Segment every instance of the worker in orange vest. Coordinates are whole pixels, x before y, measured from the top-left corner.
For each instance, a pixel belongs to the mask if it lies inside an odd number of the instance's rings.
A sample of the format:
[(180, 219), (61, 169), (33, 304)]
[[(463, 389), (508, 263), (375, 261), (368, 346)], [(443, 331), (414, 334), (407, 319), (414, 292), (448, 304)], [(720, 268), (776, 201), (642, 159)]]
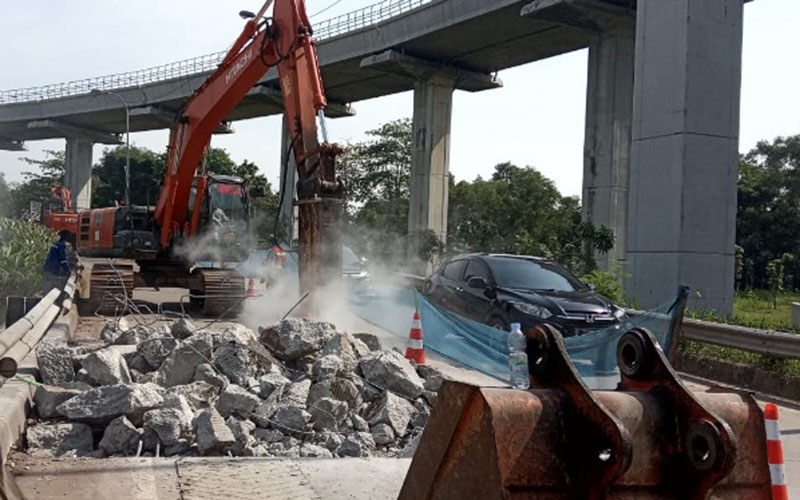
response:
[(277, 239), (274, 235), (269, 235), (268, 242), (271, 246), (271, 250), (274, 255), (274, 264), (281, 268), (285, 268), (287, 260), (287, 253), (280, 245)]

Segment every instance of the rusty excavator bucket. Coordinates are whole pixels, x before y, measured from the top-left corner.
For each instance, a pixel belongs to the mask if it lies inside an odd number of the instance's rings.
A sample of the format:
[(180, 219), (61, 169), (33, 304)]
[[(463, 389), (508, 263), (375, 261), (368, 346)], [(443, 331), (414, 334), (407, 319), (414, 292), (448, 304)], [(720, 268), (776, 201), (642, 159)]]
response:
[(559, 332), (551, 326), (539, 326), (528, 335), (528, 352), (532, 390), (480, 387), (449, 381), (443, 385), (402, 487), (399, 500), (480, 499), (770, 499), (771, 491), (763, 413), (751, 395), (739, 393), (691, 393), (678, 377), (652, 335), (645, 329), (632, 329), (620, 339), (616, 353), (622, 378), (616, 391), (589, 391), (570, 360)]

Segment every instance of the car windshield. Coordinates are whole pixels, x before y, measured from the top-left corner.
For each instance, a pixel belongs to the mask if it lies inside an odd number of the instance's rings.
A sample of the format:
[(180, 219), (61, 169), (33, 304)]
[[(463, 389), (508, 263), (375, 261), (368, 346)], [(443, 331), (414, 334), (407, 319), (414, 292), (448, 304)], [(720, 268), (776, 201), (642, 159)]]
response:
[(532, 290), (563, 291), (570, 292), (587, 288), (566, 270), (557, 264), (526, 259), (525, 258), (493, 258), (488, 260), (498, 286), (509, 288)]

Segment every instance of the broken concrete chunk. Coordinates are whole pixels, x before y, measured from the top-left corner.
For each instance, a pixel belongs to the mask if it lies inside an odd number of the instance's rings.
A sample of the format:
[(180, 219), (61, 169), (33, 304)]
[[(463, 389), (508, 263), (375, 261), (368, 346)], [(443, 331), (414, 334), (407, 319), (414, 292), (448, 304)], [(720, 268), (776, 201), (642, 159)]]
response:
[(123, 355), (128, 366), (129, 370), (135, 370), (143, 374), (149, 373), (155, 369), (148, 362), (144, 357), (137, 352), (134, 352)]
[(428, 419), (430, 415), (430, 411), (428, 408), (424, 408), (417, 411), (413, 416), (410, 422), (411, 427), (415, 429), (419, 428), (423, 428), (427, 423)]
[(309, 443), (304, 443), (300, 446), (299, 453), (300, 457), (327, 458), (333, 458), (333, 454), (327, 449), (321, 446)]
[(370, 382), (385, 390), (391, 391), (414, 400), (422, 394), (424, 383), (423, 379), (418, 375), (410, 363), (400, 354), (393, 350), (383, 349), (385, 350), (372, 352), (361, 360), (359, 366), (364, 377)]
[(163, 401), (162, 389), (152, 384), (132, 384), (128, 385), (120, 384), (121, 385), (102, 386), (82, 393), (60, 404), (56, 409), (57, 413), (66, 418), (75, 421), (94, 423), (100, 423), (109, 422), (119, 416), (124, 415), (135, 425), (141, 425), (144, 413), (161, 405)]
[(350, 417), (352, 427), (357, 431), (362, 432), (369, 432), (369, 426), (367, 421), (357, 414), (353, 413)]
[(212, 354), (212, 338), (209, 333), (199, 332), (180, 342), (164, 361), (157, 372), (158, 376), (157, 380), (159, 384), (165, 387), (188, 384), (193, 381), (196, 369), (201, 364), (209, 362)]
[(307, 379), (301, 380), (291, 384), (286, 388), (280, 400), (281, 404), (295, 406), (305, 408), (308, 400), (311, 384), (311, 380)]
[(321, 432), (330, 432), (337, 431), (340, 425), (347, 416), (348, 407), (345, 402), (328, 398), (320, 398), (314, 405), (307, 407), (310, 414), (314, 430)]
[(312, 415), (301, 408), (294, 406), (283, 406), (274, 413), (271, 419), (272, 426), (280, 430), (285, 434), (302, 435), (306, 433), (308, 424)]
[(221, 393), (215, 405), (218, 412), (225, 418), (234, 415), (244, 418), (248, 418), (253, 412), (256, 406), (261, 402), (259, 398), (245, 389), (235, 384), (230, 384)]
[(250, 351), (247, 346), (239, 343), (229, 342), (217, 347), (214, 356), (214, 365), (221, 373), (225, 375), (235, 384), (242, 386), (247, 386), (247, 381), (256, 375), (256, 366), (251, 358)]
[(83, 361), (83, 367), (87, 372), (88, 376), (98, 385), (130, 384), (132, 381), (126, 361), (122, 355), (118, 350), (110, 348), (104, 348), (89, 354)]
[(211, 364), (207, 363), (204, 363), (197, 366), (194, 377), (194, 381), (203, 382), (215, 387), (220, 390), (224, 389), (229, 383), (228, 378), (217, 372)]
[(330, 379), (336, 377), (337, 375), (346, 371), (345, 364), (341, 358), (335, 355), (325, 355), (318, 359), (314, 364), (312, 369), (312, 373), (314, 380), (319, 381)]
[(375, 425), (371, 427), (371, 433), (376, 444), (379, 445), (387, 445), (393, 443), (395, 439), (395, 433), (393, 429), (390, 425), (384, 423), (380, 423)]
[(380, 351), (382, 347), (378, 338), (376, 335), (368, 333), (356, 333), (352, 335), (358, 340), (362, 342), (371, 351)]
[(370, 455), (371, 451), (375, 449), (375, 442), (371, 434), (366, 432), (357, 432), (345, 438), (341, 445), (336, 449), (335, 454), (342, 457), (366, 457)]
[(68, 389), (60, 387), (47, 385), (42, 385), (37, 387), (34, 396), (34, 402), (38, 415), (42, 418), (53, 418), (59, 416), (55, 409), (62, 403), (82, 393), (82, 389)]
[(36, 350), (40, 375), (43, 383), (50, 385), (60, 385), (60, 384), (74, 381), (76, 374), (73, 365), (72, 352), (64, 342), (56, 341), (44, 341), (39, 344)]
[(145, 431), (151, 430), (158, 436), (162, 444), (166, 446), (171, 446), (177, 444), (179, 440), (191, 427), (191, 423), (181, 411), (173, 408), (160, 408), (145, 412), (143, 419), (143, 427)]
[(444, 380), (444, 377), (440, 371), (427, 365), (420, 365), (416, 368), (418, 373), (424, 380), (424, 390), (430, 390), (428, 391), (438, 392)]
[(213, 407), (200, 412), (194, 419), (193, 424), (199, 452), (203, 455), (215, 453), (221, 453), (236, 442), (234, 435), (220, 414)]
[(426, 390), (424, 391), (423, 391), (422, 395), (426, 402), (431, 406), (433, 406), (436, 401), (438, 397), (438, 396), (437, 392)]
[(194, 409), (185, 396), (175, 393), (166, 393), (162, 404), (160, 408), (169, 408), (177, 410), (183, 415), (184, 420), (190, 424), (194, 417), (195, 410)]
[(254, 437), (259, 440), (267, 443), (271, 443), (280, 442), (285, 438), (284, 434), (280, 430), (274, 429), (268, 429), (256, 428), (253, 432)]
[(171, 325), (171, 335), (180, 340), (183, 340), (190, 337), (196, 332), (196, 328), (191, 321), (187, 318), (182, 318)]
[(290, 385), (291, 381), (287, 378), (279, 373), (269, 373), (262, 376), (258, 379), (259, 387), (259, 394), (261, 398), (265, 399), (269, 397), (275, 390), (279, 390), (283, 391), (283, 389)]
[(167, 357), (177, 345), (178, 341), (170, 335), (170, 336), (159, 337), (147, 339), (137, 344), (137, 353), (145, 359), (151, 370), (158, 369)]
[(121, 455), (130, 456), (136, 453), (141, 434), (137, 428), (125, 417), (121, 416), (113, 420), (106, 428), (102, 438), (98, 447), (108, 455)]
[(59, 456), (67, 454), (80, 456), (84, 456), (94, 451), (92, 431), (88, 425), (77, 423), (63, 423), (59, 424), (42, 424), (29, 427), (26, 432), (29, 449), (38, 452)]
[(390, 425), (398, 436), (402, 437), (406, 432), (409, 423), (416, 410), (412, 404), (406, 400), (390, 392), (385, 392), (381, 400), (377, 401), (367, 412), (367, 419), (372, 426), (382, 423)]
[(118, 325), (115, 321), (107, 321), (104, 325), (100, 333), (100, 339), (102, 340), (107, 344), (113, 344), (121, 334), (122, 332)]
[(300, 358), (319, 351), (336, 333), (334, 325), (329, 323), (296, 318), (288, 318), (270, 327), (260, 329), (260, 341), (280, 359), (285, 360), (296, 360)]
[(142, 325), (138, 325), (124, 331), (117, 337), (113, 343), (117, 345), (137, 345), (146, 340), (159, 337), (164, 335), (164, 330), (154, 327)]
[(355, 410), (362, 404), (362, 397), (356, 385), (350, 380), (342, 378), (335, 378), (333, 379), (325, 380), (312, 385), (308, 393), (306, 402), (310, 406), (314, 404), (320, 399), (325, 397), (346, 402), (350, 410)]
[(248, 420), (243, 420), (232, 416), (226, 419), (226, 423), (235, 437), (235, 444), (230, 447), (228, 451), (237, 456), (255, 456), (254, 448), (256, 447), (257, 441), (253, 434), (256, 428), (255, 424)]
[(347, 332), (336, 335), (327, 342), (323, 348), (322, 353), (323, 357), (333, 355), (341, 359), (345, 371), (351, 372), (356, 370), (360, 357), (367, 355), (370, 351), (367, 345)]

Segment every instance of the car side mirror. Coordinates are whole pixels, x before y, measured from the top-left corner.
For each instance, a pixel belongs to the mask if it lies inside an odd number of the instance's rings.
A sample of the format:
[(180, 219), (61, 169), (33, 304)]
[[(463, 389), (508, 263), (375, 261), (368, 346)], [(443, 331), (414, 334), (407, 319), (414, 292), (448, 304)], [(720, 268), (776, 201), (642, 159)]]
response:
[(481, 289), (486, 289), (489, 285), (486, 279), (482, 277), (474, 276), (469, 278), (467, 283), (470, 288)]

